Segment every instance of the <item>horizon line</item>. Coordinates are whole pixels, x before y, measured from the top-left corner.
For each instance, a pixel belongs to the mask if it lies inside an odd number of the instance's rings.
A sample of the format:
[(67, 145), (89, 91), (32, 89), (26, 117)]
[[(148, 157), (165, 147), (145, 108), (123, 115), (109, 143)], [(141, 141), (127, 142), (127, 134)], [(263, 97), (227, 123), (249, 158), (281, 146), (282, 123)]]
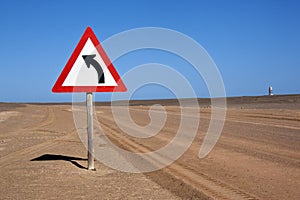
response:
[[(93, 101), (96, 103), (108, 103), (113, 102), (132, 101), (165, 101), (181, 99), (183, 100), (194, 99), (220, 99), (225, 98), (227, 99), (232, 98), (251, 97), (267, 97), (292, 96), (300, 96), (300, 94), (296, 93), (298, 94), (282, 94), (264, 95), (247, 95), (235, 96), (217, 97), (212, 97), (214, 98), (208, 97), (200, 97), (192, 98), (188, 97), (184, 98), (168, 98), (150, 99), (132, 99), (128, 100), (124, 99), (123, 100), (107, 101)], [(73, 102), (71, 101), (63, 101), (59, 102), (59, 101), (40, 102), (36, 101), (30, 101), (26, 102), (26, 101), (21, 102), (16, 102), (10, 101), (12, 102), (4, 101), (0, 101), (0, 103), (4, 103), (21, 104), (68, 104)]]

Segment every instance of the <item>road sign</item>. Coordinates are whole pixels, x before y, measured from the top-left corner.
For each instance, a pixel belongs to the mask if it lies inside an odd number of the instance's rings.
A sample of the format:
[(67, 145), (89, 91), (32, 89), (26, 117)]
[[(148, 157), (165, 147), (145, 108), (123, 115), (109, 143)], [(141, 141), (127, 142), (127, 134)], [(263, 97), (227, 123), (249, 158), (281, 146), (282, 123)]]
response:
[(124, 84), (112, 63), (108, 57), (94, 33), (89, 26), (84, 33), (75, 49), (63, 70), (52, 89), (52, 92), (124, 92), (127, 90)]
[(88, 147), (88, 169), (94, 170), (94, 165), (93, 132), (93, 96), (92, 92), (124, 92), (127, 90), (123, 82), (114, 67), (91, 28), (89, 26), (84, 33), (75, 49), (63, 70), (52, 89), (52, 92), (86, 92), (87, 121)]

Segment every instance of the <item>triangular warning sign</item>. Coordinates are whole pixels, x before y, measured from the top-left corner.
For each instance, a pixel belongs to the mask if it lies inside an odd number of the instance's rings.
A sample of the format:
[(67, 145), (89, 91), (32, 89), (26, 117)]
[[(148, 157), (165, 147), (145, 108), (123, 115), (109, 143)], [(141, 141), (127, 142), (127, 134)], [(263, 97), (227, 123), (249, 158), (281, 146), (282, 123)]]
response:
[(91, 28), (89, 26), (84, 33), (75, 49), (63, 70), (52, 89), (52, 92), (124, 92), (127, 90), (123, 82), (114, 67)]

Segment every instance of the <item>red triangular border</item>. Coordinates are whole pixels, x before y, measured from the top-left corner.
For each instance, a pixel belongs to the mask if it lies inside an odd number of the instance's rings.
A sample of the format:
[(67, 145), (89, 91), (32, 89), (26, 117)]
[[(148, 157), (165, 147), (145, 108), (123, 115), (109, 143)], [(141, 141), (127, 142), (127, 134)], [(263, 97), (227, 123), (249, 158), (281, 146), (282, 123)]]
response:
[[(128, 90), (127, 89), (109, 58), (108, 57), (96, 36), (90, 27), (87, 27), (87, 28), (84, 33), (79, 42), (60, 75), (52, 89), (52, 92), (58, 93), (73, 92), (125, 92)], [(72, 68), (76, 60), (83, 48), (89, 37), (105, 63), (108, 69), (117, 83), (117, 86), (62, 86), (65, 80)]]

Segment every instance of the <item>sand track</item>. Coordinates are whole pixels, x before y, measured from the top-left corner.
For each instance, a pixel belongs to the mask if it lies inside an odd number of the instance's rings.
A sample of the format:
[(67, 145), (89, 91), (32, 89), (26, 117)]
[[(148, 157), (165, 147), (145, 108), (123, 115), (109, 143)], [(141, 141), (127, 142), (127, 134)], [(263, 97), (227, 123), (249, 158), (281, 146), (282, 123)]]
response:
[[(183, 183), (188, 185), (194, 188), (198, 188), (200, 192), (203, 192), (204, 194), (213, 198), (224, 199), (256, 199), (255, 197), (250, 195), (235, 188), (233, 188), (218, 180), (212, 178), (198, 171), (191, 168), (187, 165), (182, 163), (174, 163), (169, 167), (163, 170), (167, 174), (175, 177)], [(119, 145), (126, 146), (129, 150), (134, 151), (139, 150), (139, 152), (148, 152), (154, 149), (150, 149), (142, 144), (138, 144), (133, 140), (131, 140), (125, 137), (120, 136), (120, 134), (111, 128), (110, 129), (111, 123), (104, 123), (103, 121), (104, 128), (114, 139), (114, 141), (118, 141)], [(193, 198), (193, 196), (189, 196), (189, 194), (184, 194), (189, 198)], [(159, 177), (163, 179), (168, 177)]]
[[(209, 112), (201, 113), (201, 119), (205, 125), (200, 127), (198, 136), (196, 139), (197, 143), (191, 146), (183, 158), (177, 161), (163, 171), (167, 173), (166, 177), (171, 176), (175, 177), (186, 184), (211, 197), (223, 199), (246, 199), (267, 198), (274, 199), (286, 197), (285, 191), (292, 196), (299, 196), (297, 189), (300, 183), (294, 179), (290, 178), (288, 184), (280, 180), (287, 175), (291, 177), (298, 177), (300, 163), (299, 146), (300, 142), (299, 138), (298, 123), (299, 116), (296, 111), (293, 113), (296, 117), (289, 126), (284, 126), (273, 123), (282, 115), (283, 119), (289, 118), (291, 111), (272, 111), (268, 110), (267, 113), (276, 117), (271, 122), (263, 123), (265, 117), (258, 118), (260, 115), (251, 120), (247, 116), (259, 112), (263, 113), (265, 110), (240, 110), (230, 109), (228, 115), (224, 129), (224, 132), (216, 148), (210, 157), (213, 161), (202, 160), (206, 165), (211, 164), (211, 170), (205, 169), (195, 155), (199, 152), (199, 147), (206, 129), (209, 117)], [(176, 131), (170, 127), (163, 130), (164, 134), (150, 140), (142, 140), (121, 134), (122, 131), (114, 124), (112, 117), (109, 113), (109, 107), (104, 114), (98, 116), (108, 136), (117, 144), (123, 148), (136, 152), (147, 152), (161, 148), (161, 144), (171, 140)], [(234, 162), (229, 164), (230, 158), (225, 162), (234, 169), (224, 169), (225, 174), (236, 170), (232, 176), (229, 176), (230, 182), (226, 176), (218, 177), (214, 173), (222, 173), (220, 166), (216, 167), (212, 161), (220, 164), (219, 156), (217, 152), (221, 152), (233, 156)], [(131, 110), (131, 116), (138, 116), (137, 122), (144, 120), (141, 115), (136, 113), (144, 113), (144, 118), (148, 117), (148, 108), (141, 109), (134, 107)], [(255, 184), (247, 184), (249, 172), (254, 170), (255, 174), (264, 174), (256, 180), (260, 188), (255, 187)], [(167, 112), (172, 121), (181, 114), (175, 111)], [(276, 182), (277, 191), (273, 190), (269, 190), (269, 186), (274, 187)], [(249, 160), (250, 164), (243, 163), (245, 159)], [(267, 178), (270, 185), (265, 186)], [(255, 123), (255, 119), (259, 119), (260, 123)], [(157, 182), (164, 182), (161, 177)], [(247, 169), (247, 173), (243, 172)], [(203, 169), (206, 171), (204, 174)]]

